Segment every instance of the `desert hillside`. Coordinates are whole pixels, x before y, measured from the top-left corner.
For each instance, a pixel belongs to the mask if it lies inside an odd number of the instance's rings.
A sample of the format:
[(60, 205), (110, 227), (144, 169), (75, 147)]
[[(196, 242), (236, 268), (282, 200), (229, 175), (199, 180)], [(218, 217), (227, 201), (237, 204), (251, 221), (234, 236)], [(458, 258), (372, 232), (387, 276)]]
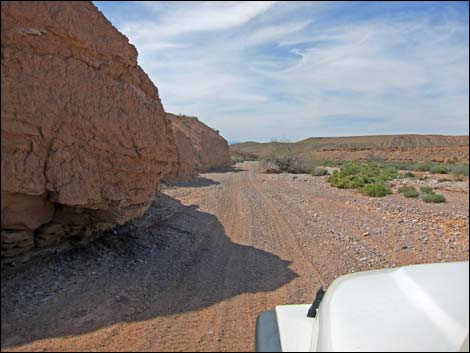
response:
[(463, 163), (468, 163), (469, 157), (469, 136), (421, 135), (378, 135), (373, 136), (333, 137), (324, 137), (310, 138), (294, 143), (271, 142), (267, 143), (248, 142), (231, 145), (230, 149), (232, 153), (246, 155), (258, 158), (262, 158), (272, 155), (280, 155), (293, 154), (316, 160), (362, 160), (374, 157), (395, 161), (427, 161), (444, 162), (453, 161)]

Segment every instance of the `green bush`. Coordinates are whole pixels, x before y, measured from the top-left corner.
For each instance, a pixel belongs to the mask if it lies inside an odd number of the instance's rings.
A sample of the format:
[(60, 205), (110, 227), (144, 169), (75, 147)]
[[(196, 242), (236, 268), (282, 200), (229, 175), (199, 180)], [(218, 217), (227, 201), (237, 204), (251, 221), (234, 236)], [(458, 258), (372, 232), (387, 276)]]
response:
[(432, 174), (446, 174), (450, 171), (449, 170), (446, 166), (442, 165), (435, 165), (437, 166), (433, 166), (430, 171), (431, 171)]
[(388, 185), (381, 183), (375, 183), (373, 184), (369, 184), (365, 186), (360, 189), (361, 193), (365, 194), (371, 197), (383, 197), (392, 194), (392, 190), (391, 189)]
[(409, 190), (411, 191), (404, 192), (403, 195), (407, 198), (415, 198), (419, 197), (420, 194), (419, 193), (417, 190)]
[(342, 166), (339, 171), (335, 171), (328, 180), (331, 185), (340, 188), (348, 189), (361, 188), (369, 184), (385, 183), (390, 180), (397, 178), (398, 174), (395, 168), (389, 166), (385, 166), (374, 163), (347, 163)]
[(434, 193), (428, 193), (424, 195), (423, 196), (423, 201), (427, 203), (439, 203), (446, 202), (446, 198), (443, 195)]
[(432, 167), (432, 164), (428, 162), (422, 162), (417, 164), (416, 163), (415, 170), (420, 171), (430, 171)]
[(421, 187), (420, 189), (422, 193), (426, 194), (430, 194), (434, 193), (434, 191), (432, 187)]
[(415, 198), (419, 196), (419, 192), (417, 191), (415, 187), (411, 186), (404, 186), (399, 189), (399, 192), (408, 198)]
[(451, 173), (454, 174), (462, 174), (468, 177), (469, 173), (469, 165), (457, 164), (453, 163), (427, 162), (395, 162), (385, 161), (383, 162), (379, 162), (382, 166), (387, 167), (392, 167), (398, 170), (416, 171), (420, 171), (424, 172), (428, 171), (438, 175), (440, 173), (445, 174)]
[(319, 167), (315, 167), (312, 172), (311, 174), (314, 176), (324, 176), (328, 174), (328, 172), (325, 168)]
[(325, 160), (318, 162), (321, 163), (322, 166), (336, 167), (337, 165), (335, 161), (328, 160)]

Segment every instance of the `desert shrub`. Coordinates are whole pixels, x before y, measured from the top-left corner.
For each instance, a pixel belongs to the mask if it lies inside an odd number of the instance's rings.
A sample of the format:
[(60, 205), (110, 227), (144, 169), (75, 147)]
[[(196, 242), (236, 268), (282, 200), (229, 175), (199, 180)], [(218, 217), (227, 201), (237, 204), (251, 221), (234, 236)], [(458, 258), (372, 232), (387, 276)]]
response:
[(317, 162), (323, 166), (334, 167), (338, 166), (337, 165), (336, 162), (331, 160), (324, 160)]
[(422, 171), (430, 171), (432, 167), (432, 164), (428, 162), (423, 162), (416, 164), (413, 170)]
[(371, 162), (385, 162), (385, 158), (381, 155), (377, 154), (373, 152), (371, 153), (369, 153), (367, 157), (367, 160)]
[(318, 164), (327, 167), (337, 167), (347, 162), (342, 161), (328, 160), (322, 160), (324, 161), (319, 161)]
[(232, 163), (240, 163), (244, 162), (244, 159), (242, 157), (234, 155), (232, 155), (231, 158)]
[(453, 180), (458, 181), (463, 181), (465, 180), (465, 176), (460, 174), (459, 175), (455, 175), (454, 177), (455, 179)]
[(415, 198), (419, 197), (420, 194), (419, 193), (417, 190), (410, 190), (408, 191), (403, 193), (403, 195), (407, 198)]
[(408, 198), (415, 198), (419, 196), (419, 192), (417, 191), (415, 187), (411, 186), (404, 186), (400, 188), (399, 187), (399, 192)]
[(331, 185), (340, 188), (348, 189), (361, 188), (369, 184), (385, 183), (390, 180), (397, 178), (398, 174), (395, 168), (387, 166), (385, 167), (376, 163), (348, 163), (341, 166), (340, 170), (333, 173), (328, 180)]
[(456, 176), (459, 177), (469, 176), (469, 165), (454, 165), (450, 167), (450, 172)]
[(263, 162), (266, 172), (271, 173), (277, 173), (306, 174), (311, 173), (315, 167), (313, 162), (293, 156), (286, 156), (282, 157), (274, 157), (266, 158)]
[(469, 166), (467, 165), (453, 163), (429, 162), (387, 162), (380, 163), (385, 166), (393, 167), (398, 170), (419, 171), (429, 171), (435, 174), (448, 174), (448, 173), (469, 175)]
[(443, 195), (439, 194), (432, 192), (434, 193), (428, 193), (423, 195), (423, 201), (427, 203), (439, 203), (446, 202), (446, 198)]
[(415, 176), (415, 174), (410, 171), (406, 171), (403, 176), (406, 178), (414, 178)]
[(387, 184), (381, 183), (373, 183), (375, 184), (370, 184), (366, 185), (360, 189), (361, 193), (365, 194), (371, 197), (383, 197), (392, 194), (392, 190), (391, 189)]
[(280, 169), (277, 166), (277, 165), (269, 163), (270, 162), (263, 162), (263, 166), (266, 173), (270, 173), (275, 174), (281, 173)]
[(314, 176), (324, 176), (328, 174), (328, 171), (324, 168), (320, 167), (316, 167), (312, 170), (311, 174)]
[(240, 163), (246, 161), (254, 161), (258, 160), (258, 158), (256, 154), (245, 152), (231, 151), (231, 156), (232, 162), (236, 163)]
[(434, 191), (432, 187), (421, 187), (420, 189), (423, 194), (430, 194), (434, 193)]
[(450, 171), (449, 170), (445, 165), (436, 165), (432, 167), (431, 168), (430, 172), (433, 174), (446, 174)]

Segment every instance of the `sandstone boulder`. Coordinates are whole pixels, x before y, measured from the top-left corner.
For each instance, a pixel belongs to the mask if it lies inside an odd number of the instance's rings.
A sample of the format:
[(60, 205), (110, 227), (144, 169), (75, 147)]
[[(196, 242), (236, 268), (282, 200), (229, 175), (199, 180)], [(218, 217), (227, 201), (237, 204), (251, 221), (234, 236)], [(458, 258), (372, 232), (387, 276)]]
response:
[[(137, 64), (137, 51), (90, 2), (33, 2), (10, 1), (1, 3), (1, 196), (2, 256), (15, 255), (33, 247), (38, 228), (49, 237), (47, 242), (52, 243), (54, 233), (59, 238), (67, 234), (66, 227), (91, 227), (104, 224), (123, 223), (144, 213), (158, 188), (159, 180), (176, 158), (173, 137), (155, 86)], [(54, 231), (46, 231), (49, 224)]]
[(176, 145), (177, 159), (170, 171), (164, 178), (166, 181), (179, 181), (190, 180), (199, 172), (206, 172), (215, 169), (231, 166), (231, 161), (229, 149), (227, 141), (215, 130), (209, 127), (200, 121), (195, 117), (167, 113), (168, 120), (171, 124)]

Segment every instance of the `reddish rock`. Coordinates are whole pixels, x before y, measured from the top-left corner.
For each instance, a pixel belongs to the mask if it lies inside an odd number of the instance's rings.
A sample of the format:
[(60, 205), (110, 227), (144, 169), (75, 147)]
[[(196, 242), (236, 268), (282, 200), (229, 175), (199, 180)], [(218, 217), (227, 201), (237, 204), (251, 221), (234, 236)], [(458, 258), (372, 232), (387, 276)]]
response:
[(215, 130), (209, 127), (194, 117), (167, 113), (167, 117), (171, 124), (176, 145), (177, 159), (171, 170), (163, 179), (170, 181), (177, 181), (190, 180), (199, 172), (206, 172), (214, 169), (226, 167), (231, 165), (231, 161), (229, 149), (227, 141)]
[[(144, 213), (157, 190), (160, 177), (167, 172), (170, 162), (175, 160), (174, 141), (156, 88), (137, 64), (137, 51), (90, 2), (32, 2), (10, 1), (1, 3), (1, 140), (2, 256), (16, 255), (32, 247), (31, 239), (25, 236), (41, 226), (43, 234), (58, 234), (57, 225), (90, 226), (113, 223), (122, 223)], [(15, 244), (14, 230), (18, 233), (18, 247)], [(54, 227), (54, 233), (46, 230), (48, 224)]]

